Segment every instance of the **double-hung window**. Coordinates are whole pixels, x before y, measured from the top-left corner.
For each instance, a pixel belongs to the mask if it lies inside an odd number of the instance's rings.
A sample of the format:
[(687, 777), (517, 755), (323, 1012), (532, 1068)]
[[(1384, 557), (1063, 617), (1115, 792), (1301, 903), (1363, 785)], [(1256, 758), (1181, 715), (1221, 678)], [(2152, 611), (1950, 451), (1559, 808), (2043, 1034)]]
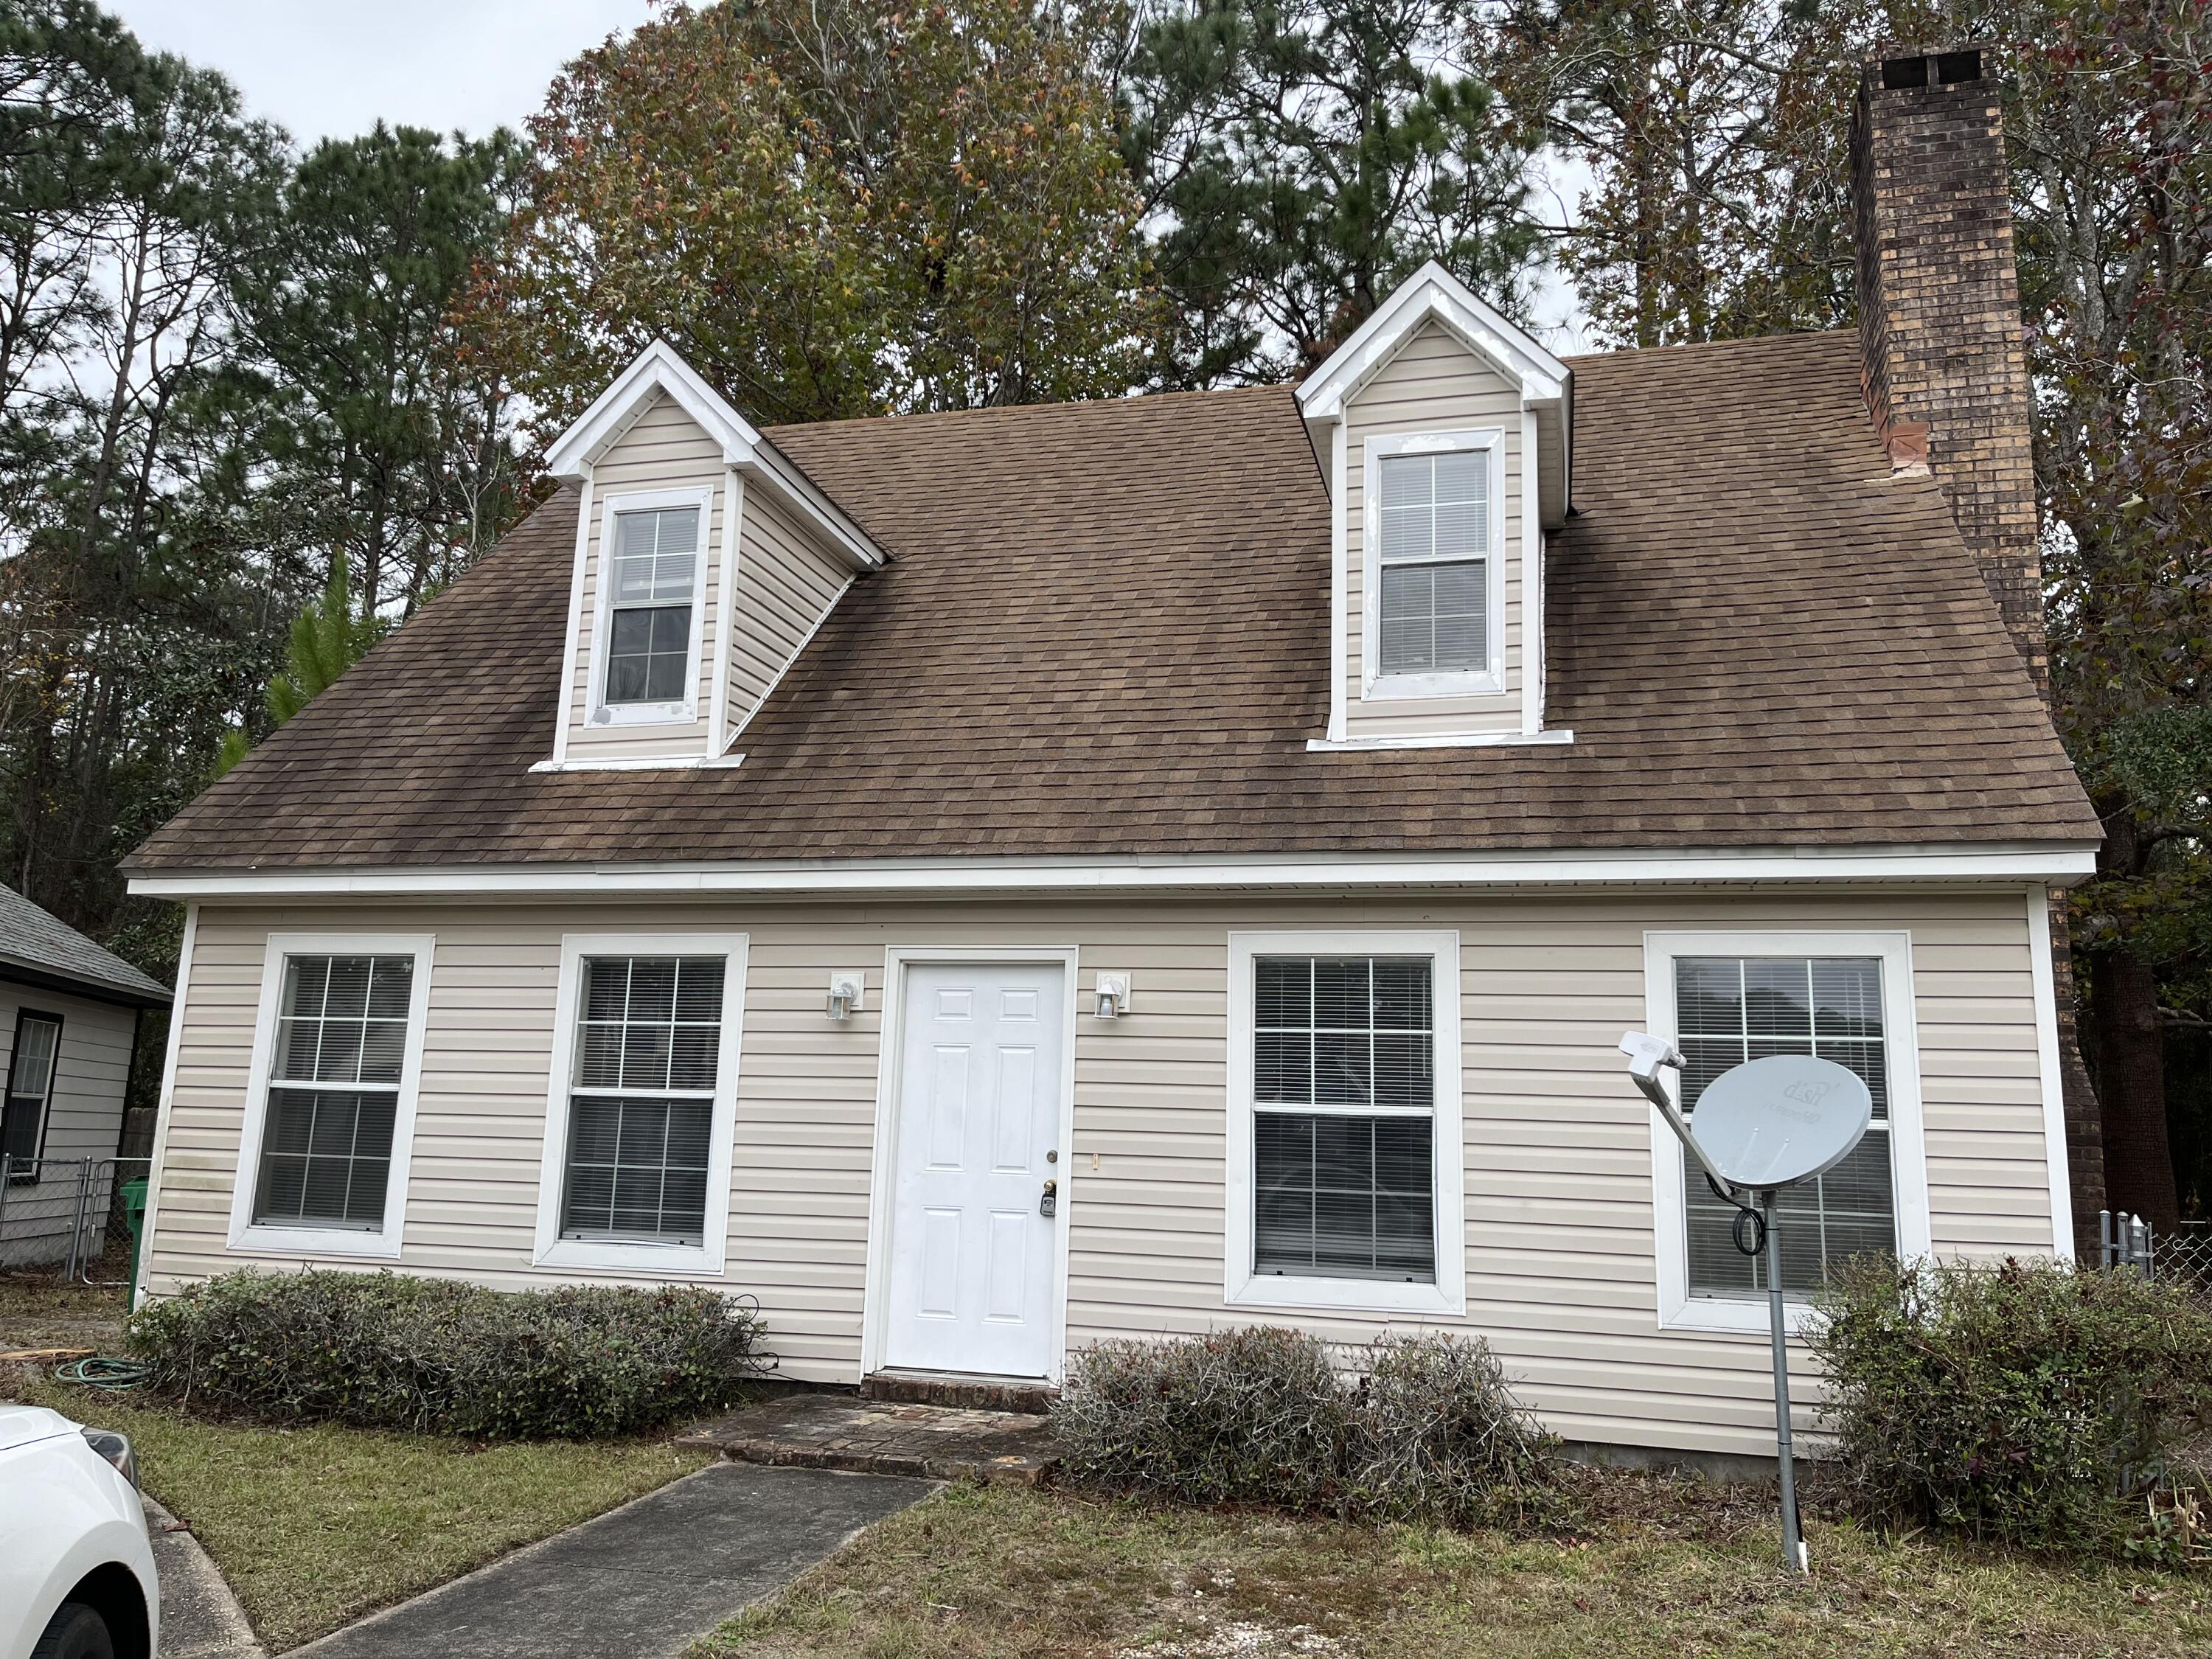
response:
[[(1698, 1102), (1711, 1082), (1735, 1065), (1776, 1054), (1809, 1054), (1842, 1064), (1866, 1083), (1874, 1102), (1869, 1132), (1838, 1166), (1812, 1182), (1784, 1192), (1778, 1205), (1784, 1290), (1794, 1302), (1808, 1302), (1841, 1261), (1864, 1252), (1912, 1253), (1925, 1249), (1924, 1177), (1919, 1167), (1916, 1066), (1910, 1050), (1911, 1017), (1904, 1006), (1907, 949), (1888, 936), (1798, 937), (1675, 936), (1650, 966), (1663, 977), (1672, 1033), (1686, 1062), (1680, 1081), (1680, 1103), (1694, 1132)], [(1668, 1190), (1680, 1193), (1679, 1203), (1662, 1202), (1662, 1255), (1680, 1255), (1680, 1297), (1690, 1322), (1733, 1323), (1729, 1303), (1765, 1319), (1766, 1260), (1741, 1255), (1732, 1241), (1735, 1207), (1717, 1197), (1670, 1134), (1664, 1146)]]
[(398, 1250), (432, 948), (427, 938), (372, 935), (342, 938), (271, 935), (264, 977), (242, 1160), (234, 1201), (232, 1246), (317, 1254), (394, 1255)]
[(612, 511), (611, 553), (608, 562), (607, 637), (601, 703), (611, 713), (679, 714), (691, 702), (704, 508), (696, 503)]
[(703, 1232), (707, 1175), (723, 1006), (725, 963), (720, 957), (611, 956), (586, 957), (576, 1041), (562, 1220), (563, 1237), (623, 1238), (698, 1245)]
[(724, 936), (666, 935), (653, 937), (571, 937), (564, 941), (561, 1007), (538, 1238), (538, 1260), (556, 1264), (718, 1272), (726, 1224), (737, 1029), (742, 1008), (743, 940)]
[(1443, 1310), (1457, 1304), (1462, 1285), (1455, 937), (1424, 934), (1232, 935), (1231, 1213), (1228, 1253), (1230, 1300), (1261, 1304)]
[(1368, 520), (1372, 548), (1367, 576), (1373, 587), (1368, 678), (1382, 690), (1471, 690), (1497, 688), (1494, 630), (1497, 434), (1373, 441), (1369, 459), (1372, 503)]

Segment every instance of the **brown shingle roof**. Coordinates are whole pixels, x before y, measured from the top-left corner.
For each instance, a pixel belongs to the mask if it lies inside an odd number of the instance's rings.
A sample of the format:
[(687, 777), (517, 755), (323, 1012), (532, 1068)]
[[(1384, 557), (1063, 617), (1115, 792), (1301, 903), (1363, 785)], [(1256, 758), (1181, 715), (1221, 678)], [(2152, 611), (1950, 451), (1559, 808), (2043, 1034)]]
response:
[(1577, 362), (1576, 519), (1549, 546), (1549, 724), (1574, 729), (1572, 746), (1309, 753), (1328, 716), (1329, 540), (1325, 489), (1290, 392), (1264, 389), (781, 428), (773, 440), (894, 555), (891, 566), (856, 583), (741, 738), (742, 767), (701, 772), (532, 774), (551, 744), (577, 507), (564, 490), (460, 582), (144, 844), (135, 870), (574, 860), (2091, 841), (2098, 826), (1932, 483), (1891, 476), (1859, 398), (1853, 340), (1830, 334), (1626, 354)]

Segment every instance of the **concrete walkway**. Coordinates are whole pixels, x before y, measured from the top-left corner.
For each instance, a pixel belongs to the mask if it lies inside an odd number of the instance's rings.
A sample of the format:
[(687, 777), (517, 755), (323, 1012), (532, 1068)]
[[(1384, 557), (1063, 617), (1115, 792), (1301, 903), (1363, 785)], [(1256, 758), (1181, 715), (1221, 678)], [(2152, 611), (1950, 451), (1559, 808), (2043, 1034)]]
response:
[(477, 1659), (663, 1659), (835, 1551), (857, 1530), (916, 1501), (932, 1488), (922, 1480), (720, 1463), (294, 1652), (303, 1659), (424, 1659), (428, 1656), (465, 1653)]

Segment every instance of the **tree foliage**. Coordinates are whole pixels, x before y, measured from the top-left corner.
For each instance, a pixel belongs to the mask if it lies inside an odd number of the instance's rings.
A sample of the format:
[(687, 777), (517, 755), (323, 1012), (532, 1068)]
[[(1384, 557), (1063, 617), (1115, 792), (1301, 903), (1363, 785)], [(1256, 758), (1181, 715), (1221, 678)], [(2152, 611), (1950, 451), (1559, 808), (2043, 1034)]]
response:
[(301, 162), (280, 130), (249, 117), (222, 76), (141, 47), (120, 23), (80, 0), (0, 0), (0, 863), (10, 884), (158, 972), (174, 943), (167, 908), (126, 904), (115, 868), (127, 851), (201, 786), (227, 731), (273, 719), (264, 685), (283, 672), (294, 620), (347, 564), (374, 577), (349, 624), (406, 609), (489, 541), (517, 507), (509, 399), (498, 383), (457, 366), (444, 314), (503, 219), (499, 180), (512, 141), (473, 145), (402, 131), (322, 147)]
[(2036, 481), (2041, 504), (2054, 716), (2108, 832), (2097, 876), (2074, 896), (2075, 940), (2089, 997), (2086, 1031), (2105, 1115), (2108, 1183), (2115, 1202), (2164, 1222), (2179, 1207), (2167, 1155), (2160, 1033), (2177, 1024), (2201, 1030), (2212, 1015), (2212, 759), (2204, 672), (2212, 616), (2212, 15), (2200, 0), (1843, 0), (1808, 9), (1784, 0), (1507, 0), (1495, 15), (1498, 72), (1520, 111), (1587, 167), (1592, 181), (1564, 253), (1599, 333), (1620, 343), (1654, 344), (1852, 321), (1845, 130), (1858, 64), (1887, 43), (1980, 43), (2003, 88), (2023, 313), (2037, 401)]
[(1857, 49), (1867, 42), (1868, 7), (1856, 0), (1505, 0), (1490, 16), (1489, 49), (1522, 123), (1584, 168), (1589, 181), (1559, 247), (1562, 263), (1599, 339), (1641, 347), (1834, 325), (1854, 314), (1844, 116), (1857, 81)]
[(897, 12), (851, 0), (754, 0), (696, 9), (676, 3), (629, 36), (583, 54), (554, 82), (545, 111), (529, 124), (534, 163), (526, 202), (467, 310), (478, 355), (531, 398), (552, 428), (575, 415), (641, 347), (660, 336), (756, 419), (792, 421), (1115, 394), (1136, 378), (1158, 317), (1137, 222), (1139, 203), (1120, 161), (1109, 94), (1095, 66), (1111, 40), (1108, 20), (1014, 0), (951, 0)]
[(318, 143), (283, 183), (277, 234), (258, 245), (232, 284), (239, 330), (231, 389), (252, 421), (252, 442), (270, 473), (259, 492), (290, 516), (289, 538), (337, 568), (351, 564), (365, 611), (408, 611), (467, 565), (515, 514), (522, 488), (511, 443), (511, 401), (499, 376), (464, 368), (449, 308), (505, 226), (521, 148), (507, 131), (473, 142), (380, 124), (367, 136)]
[[(344, 557), (334, 557), (324, 592), (315, 604), (292, 619), (283, 670), (269, 682), (264, 698), (270, 728), (289, 721), (363, 656), (386, 629), (376, 615), (361, 616), (354, 608)], [(254, 738), (243, 723), (224, 733), (213, 768), (215, 776), (227, 773), (250, 752)]]
[(1528, 149), (1478, 65), (1477, 8), (1468, 0), (1200, 0), (1164, 9), (1143, 23), (1123, 76), (1127, 149), (1152, 210), (1162, 285), (1174, 303), (1173, 329), (1155, 378), (1170, 386), (1270, 382), (1309, 373), (1403, 280), (1431, 258), (1511, 313), (1522, 310), (1541, 238), (1528, 210)]

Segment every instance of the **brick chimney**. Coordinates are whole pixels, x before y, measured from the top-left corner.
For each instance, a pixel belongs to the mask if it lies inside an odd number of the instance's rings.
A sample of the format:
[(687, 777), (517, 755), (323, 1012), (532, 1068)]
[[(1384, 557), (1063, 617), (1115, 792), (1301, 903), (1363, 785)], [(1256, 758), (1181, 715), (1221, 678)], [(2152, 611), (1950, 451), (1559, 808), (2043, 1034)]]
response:
[(1869, 407), (1897, 471), (1934, 475), (2039, 689), (2047, 688), (2032, 451), (2032, 412), (2017, 284), (1998, 82), (1986, 76), (1980, 48), (1925, 52), (1898, 48), (1864, 65), (1851, 137), (1863, 379)]
[[(1983, 49), (1926, 50), (1891, 47), (1864, 66), (1850, 137), (1863, 379), (1869, 410), (1897, 473), (1934, 477), (2039, 691), (2049, 696), (2032, 453), (2033, 412), (2018, 289), (1998, 84), (1985, 74)], [(2081, 1056), (2064, 895), (2048, 896), (2075, 1253), (2094, 1261), (2105, 1188), (2100, 1107)]]

